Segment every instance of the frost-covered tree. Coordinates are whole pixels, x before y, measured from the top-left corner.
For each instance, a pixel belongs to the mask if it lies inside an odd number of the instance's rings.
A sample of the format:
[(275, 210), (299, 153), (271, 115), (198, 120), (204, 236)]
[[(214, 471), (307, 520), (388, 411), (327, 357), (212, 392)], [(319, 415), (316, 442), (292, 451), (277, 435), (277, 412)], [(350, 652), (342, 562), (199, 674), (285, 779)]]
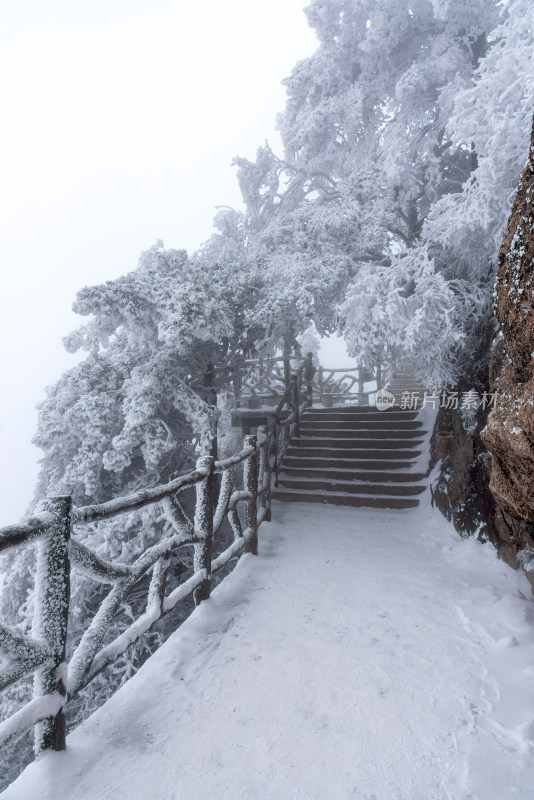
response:
[[(347, 321), (347, 334), (353, 354), (371, 352), (376, 342), (374, 330), (363, 328), (361, 308), (355, 309), (355, 298), (364, 296), (373, 309), (373, 319), (380, 318), (382, 335), (402, 350), (429, 383), (441, 385), (451, 382), (482, 385), (486, 379), (489, 342), (493, 332), (491, 301), (497, 250), (512, 199), (525, 159), (534, 93), (533, 71), (534, 29), (534, 8), (527, 2), (515, 0), (501, 5), (499, 23), (480, 40), (472, 76), (454, 80), (441, 91), (439, 102), (446, 100), (443, 137), (449, 144), (449, 153), (464, 154), (465, 168), (462, 180), (447, 183), (447, 191), (433, 196), (422, 221), (421, 234), (411, 245), (393, 254), (390, 264), (395, 273), (393, 295), (382, 289), (374, 294), (366, 291), (365, 285), (376, 285), (365, 271), (359, 274), (342, 309)], [(412, 300), (398, 304), (395, 295)], [(442, 6), (441, 13), (445, 15), (450, 12)]]
[(464, 181), (460, 191), (451, 194), (434, 205), (425, 226), (425, 239), (443, 246), (447, 254), (463, 259), (469, 279), (487, 281), (489, 269), (492, 275), (495, 259), (511, 204), (526, 157), (534, 99), (534, 6), (527, 0), (506, 0), (502, 5), (502, 19), (489, 36), (489, 48), (471, 81), (455, 95), (447, 132), (461, 147), (471, 147), (476, 159), (476, 167), (468, 180)]
[(314, 326), (310, 326), (308, 329), (298, 336), (297, 340), (299, 349), (299, 354), (301, 359), (308, 355), (310, 352), (312, 355), (312, 361), (315, 366), (320, 365), (321, 361), (320, 358), (321, 340)]
[(229, 207), (218, 210), (214, 220), (215, 233), (201, 247), (193, 257), (198, 269), (208, 276), (214, 275), (216, 280), (216, 289), (232, 317), (232, 335), (221, 337), (221, 368), (227, 376), (237, 376), (246, 359), (255, 353), (258, 342), (263, 338), (264, 332), (261, 322), (255, 312), (262, 285), (262, 276), (260, 272), (251, 268), (247, 261), (246, 250), (248, 238), (245, 215)]
[[(417, 372), (424, 377), (428, 385), (437, 389), (448, 384), (461, 368), (457, 355), (465, 350), (466, 328), (470, 331), (473, 340), (480, 329), (480, 319), (486, 320), (490, 307), (487, 290), (473, 285), (461, 278), (448, 278), (436, 268), (434, 261), (423, 248), (414, 248), (401, 258), (394, 259), (388, 267), (366, 266), (359, 273), (358, 278), (348, 289), (341, 311), (347, 320), (345, 333), (348, 351), (364, 364), (385, 364), (390, 359), (410, 359)], [(484, 339), (477, 346), (488, 344)]]
[[(87, 357), (57, 382), (40, 408), (38, 432), (34, 440), (44, 451), (36, 498), (58, 494), (70, 494), (77, 505), (102, 502), (145, 486), (165, 482), (193, 465), (200, 452), (210, 451), (215, 430), (217, 391), (229, 382), (226, 360), (241, 332), (239, 293), (247, 289), (233, 258), (211, 263), (207, 255), (217, 250), (214, 242), (204, 252), (189, 259), (185, 251), (164, 249), (161, 241), (140, 257), (138, 269), (114, 281), (80, 290), (73, 309), (90, 320), (64, 340), (68, 350), (87, 349)], [(79, 539), (89, 538), (97, 554), (129, 563), (153, 541), (157, 540), (170, 525), (158, 505), (78, 531)], [(74, 606), (89, 602), (81, 589), (74, 597)]]
[[(469, 386), (486, 379), (489, 342), (494, 332), (491, 304), (498, 250), (518, 182), (527, 156), (534, 94), (534, 6), (526, 0), (511, 0), (502, 4), (501, 22), (490, 34), (487, 54), (481, 61), (472, 81), (455, 95), (448, 133), (460, 147), (471, 148), (476, 158), (475, 169), (459, 190), (435, 202), (428, 216), (423, 231), (423, 250), (433, 255), (435, 267), (445, 278), (457, 297), (459, 305), (464, 302), (469, 313), (459, 319), (455, 330), (461, 334), (460, 347), (448, 347), (449, 357), (454, 356), (454, 368), (449, 374), (458, 380), (467, 379)], [(459, 281), (461, 291), (454, 289), (454, 281)]]
[[(437, 243), (429, 249), (424, 233), (437, 205), (462, 192), (478, 165), (477, 140), (460, 138), (454, 126), (458, 98), (472, 86), (497, 43), (493, 31), (500, 19), (497, 0), (477, 0), (471, 3), (394, 0), (313, 0), (305, 12), (320, 41), (316, 54), (298, 64), (286, 81), (288, 101), (279, 123), (284, 145), (284, 159), (277, 158), (267, 146), (259, 150), (254, 164), (239, 158), (239, 178), (246, 205), (247, 252), (265, 279), (264, 317), (267, 331), (279, 339), (284, 331), (299, 332), (313, 319), (319, 331), (327, 331), (335, 318), (335, 307), (347, 292), (347, 302), (339, 307), (352, 353), (363, 362), (386, 358), (391, 348), (415, 361), (428, 380), (450, 380), (461, 352), (467, 352), (478, 335), (478, 320), (488, 317), (489, 301), (478, 282), (472, 290), (463, 265), (447, 257)], [(395, 301), (415, 295), (408, 304)], [(390, 298), (384, 290), (387, 285), (395, 295)], [(398, 317), (402, 309), (411, 317)], [(445, 311), (452, 304), (455, 313)], [(441, 295), (444, 311), (439, 310)]]
[(202, 273), (183, 251), (165, 251), (160, 243), (141, 256), (138, 269), (118, 279), (80, 290), (73, 309), (90, 320), (64, 340), (68, 350), (87, 349), (87, 357), (62, 377), (47, 393), (47, 398), (41, 406), (35, 443), (44, 450), (38, 490), (38, 495), (72, 493), (76, 503), (102, 501), (144, 483), (165, 480), (192, 459), (195, 440), (205, 448), (209, 443), (215, 411), (202, 396), (206, 373), (218, 358), (219, 341), (233, 332), (231, 314), (222, 297), (217, 299), (217, 286), (210, 282), (213, 293), (207, 291)]
[(296, 337), (314, 324), (321, 334), (333, 330), (332, 307), (346, 278), (351, 259), (343, 250), (343, 236), (348, 249), (350, 241), (335, 209), (322, 208), (310, 199), (318, 184), (308, 181), (306, 175), (296, 172), (285, 162), (277, 158), (267, 145), (258, 150), (255, 164), (244, 159), (236, 159), (239, 183), (248, 208), (243, 221), (246, 238), (245, 251), (245, 267), (248, 274), (256, 280), (258, 291), (248, 311), (249, 324), (259, 325), (257, 346), (274, 352), (280, 346), (289, 354), (296, 342)]

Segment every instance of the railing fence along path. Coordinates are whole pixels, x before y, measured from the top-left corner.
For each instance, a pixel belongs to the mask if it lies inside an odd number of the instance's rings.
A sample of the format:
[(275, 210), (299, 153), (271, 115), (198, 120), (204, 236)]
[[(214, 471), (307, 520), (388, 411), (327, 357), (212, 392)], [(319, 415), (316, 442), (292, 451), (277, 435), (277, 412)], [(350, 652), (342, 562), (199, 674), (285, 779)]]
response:
[[(394, 366), (387, 368), (379, 363), (370, 369), (359, 366), (348, 368), (329, 368), (321, 366), (313, 368), (313, 355), (308, 352), (304, 364), (304, 372), (307, 385), (307, 396), (311, 397), (312, 392), (318, 403), (328, 405), (339, 403), (353, 402), (359, 405), (368, 405), (370, 391), (366, 391), (365, 384), (376, 380), (377, 389), (383, 388), (394, 370)], [(287, 384), (287, 376), (290, 365), (288, 357), (279, 357), (261, 356), (255, 359), (250, 359), (245, 362), (245, 369), (236, 388), (236, 398), (238, 405), (256, 408), (263, 402), (269, 402), (283, 394)]]
[[(33, 699), (0, 724), (0, 747), (35, 727), (35, 752), (65, 749), (65, 706), (73, 697), (183, 599), (192, 594), (196, 605), (210, 597), (212, 576), (234, 558), (244, 553), (258, 554), (258, 526), (270, 520), (272, 476), (276, 477), (291, 437), (298, 435), (300, 415), (311, 400), (311, 374), (304, 364), (290, 380), (266, 426), (258, 428), (257, 436), (246, 435), (243, 450), (220, 462), (209, 456), (200, 456), (194, 470), (165, 484), (97, 505), (75, 508), (70, 496), (50, 497), (40, 503), (33, 517), (22, 523), (0, 529), (0, 551), (37, 540), (34, 616), (31, 637), (14, 627), (0, 624), (0, 655), (5, 662), (0, 670), (0, 690), (9, 687), (25, 676), (34, 675)], [(163, 504), (175, 532), (144, 551), (132, 564), (114, 563), (104, 560), (73, 536), (73, 527), (97, 522), (159, 502)], [(66, 651), (72, 569), (79, 570), (92, 579), (111, 587), (67, 664)], [(104, 638), (115, 616), (137, 582), (151, 571), (145, 611), (128, 628), (108, 644), (103, 645)], [(173, 550), (185, 546), (194, 547), (194, 574), (167, 594), (166, 589), (170, 559)], [(216, 558), (212, 558), (213, 541), (227, 515), (235, 540)], [(178, 499), (179, 493), (193, 487), (196, 492), (194, 521), (189, 520)], [(236, 488), (236, 468), (243, 463), (243, 486)], [(215, 499), (215, 477), (218, 473), (221, 477), (217, 503)], [(244, 514), (239, 513), (239, 505), (244, 504)]]

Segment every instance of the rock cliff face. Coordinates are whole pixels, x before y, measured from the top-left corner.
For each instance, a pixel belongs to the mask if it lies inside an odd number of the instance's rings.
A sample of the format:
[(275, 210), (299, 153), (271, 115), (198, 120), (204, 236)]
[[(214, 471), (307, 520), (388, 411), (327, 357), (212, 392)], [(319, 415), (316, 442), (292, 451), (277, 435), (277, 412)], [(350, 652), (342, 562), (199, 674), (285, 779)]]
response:
[(501, 544), (499, 550), (506, 561), (515, 565), (534, 556), (534, 129), (528, 162), (522, 176), (500, 252), (496, 286), (495, 313), (502, 329), (492, 350), (490, 362), (490, 389), (497, 394), (495, 408), (490, 414), (482, 437), (492, 456), (490, 487), (498, 507), (495, 522)]
[(441, 463), (441, 469), (431, 485), (432, 502), (448, 520), (452, 521), (459, 534), (464, 537), (476, 534), (481, 541), (491, 540), (498, 549), (501, 542), (495, 528), (495, 501), (488, 487), (491, 467), (491, 458), (480, 438), (480, 432), (485, 424), (487, 414), (481, 409), (476, 413), (475, 426), (465, 426), (460, 410), (450, 411), (440, 408), (431, 442), (431, 468), (438, 460), (435, 443), (437, 429), (450, 430), (453, 435), (448, 453)]

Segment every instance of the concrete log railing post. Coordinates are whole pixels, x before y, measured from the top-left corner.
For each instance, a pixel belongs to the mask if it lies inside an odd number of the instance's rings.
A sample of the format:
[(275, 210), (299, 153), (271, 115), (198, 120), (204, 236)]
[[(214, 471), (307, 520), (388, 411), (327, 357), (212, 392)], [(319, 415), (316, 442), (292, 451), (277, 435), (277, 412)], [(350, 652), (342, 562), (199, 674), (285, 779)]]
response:
[(193, 593), (194, 601), (196, 605), (210, 597), (211, 585), (211, 563), (213, 536), (214, 490), (215, 483), (214, 478), (214, 460), (212, 456), (203, 456), (198, 459), (196, 463), (197, 470), (207, 470), (207, 476), (196, 485), (196, 505), (194, 523), (195, 535), (202, 540), (194, 545), (194, 571), (205, 570), (206, 576), (202, 582)]
[(300, 430), (300, 416), (299, 399), (298, 378), (294, 373), (291, 377), (291, 387), (290, 402), (293, 407), (294, 419), (292, 427), (294, 436), (299, 438)]
[[(271, 476), (270, 463), (269, 440), (267, 437), (260, 449), (259, 456), (259, 479), (258, 479), (260, 490), (260, 506), (263, 510), (263, 520), (271, 522)], [(258, 429), (258, 437), (263, 436), (268, 436), (269, 426), (260, 426)]]
[[(50, 514), (52, 519), (49, 531), (40, 538), (37, 549), (35, 609), (32, 630), (34, 638), (44, 640), (52, 654), (51, 660), (36, 671), (34, 679), (34, 697), (59, 693), (65, 697), (66, 691), (64, 680), (67, 630), (70, 596), (70, 572), (69, 543), (72, 525), (71, 515), (73, 499), (67, 495), (43, 499), (35, 511)], [(64, 750), (66, 733), (64, 712), (61, 708), (55, 716), (44, 719), (35, 726), (35, 749), (37, 753), (47, 749)]]
[(271, 446), (269, 458), (271, 470), (274, 474), (275, 482), (275, 487), (278, 487), (278, 475), (279, 471), (278, 456), (278, 449), (279, 427), (277, 419), (273, 417), (269, 417), (268, 422), (268, 428), (271, 433)]
[(258, 477), (258, 456), (256, 448), (257, 441), (256, 436), (250, 435), (245, 437), (244, 441), (245, 447), (251, 447), (255, 450), (251, 455), (244, 463), (243, 475), (244, 483), (244, 489), (248, 492), (250, 496), (246, 503), (245, 510), (245, 526), (246, 532), (245, 553), (251, 553), (257, 556), (258, 550), (257, 517)]
[(319, 399), (319, 403), (322, 404), (323, 402), (323, 397), (324, 375), (324, 370), (322, 366), (319, 366), (318, 371), (318, 377)]

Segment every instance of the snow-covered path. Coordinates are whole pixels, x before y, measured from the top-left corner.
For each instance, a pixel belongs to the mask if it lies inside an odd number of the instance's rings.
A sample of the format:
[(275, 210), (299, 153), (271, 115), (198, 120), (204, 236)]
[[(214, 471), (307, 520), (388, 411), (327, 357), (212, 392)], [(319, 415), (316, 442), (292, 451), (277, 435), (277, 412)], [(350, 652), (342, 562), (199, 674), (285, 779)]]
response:
[(126, 686), (68, 738), (68, 752), (46, 754), (1, 795), (4, 800), (123, 800), (213, 800), (289, 800), (294, 797), (309, 800), (476, 800), (534, 798), (534, 609), (527, 580), (496, 559), (492, 546), (459, 539), (450, 526), (426, 505), (414, 510), (390, 511), (275, 504), (273, 523), (261, 526), (261, 555), (244, 557), (235, 570)]

